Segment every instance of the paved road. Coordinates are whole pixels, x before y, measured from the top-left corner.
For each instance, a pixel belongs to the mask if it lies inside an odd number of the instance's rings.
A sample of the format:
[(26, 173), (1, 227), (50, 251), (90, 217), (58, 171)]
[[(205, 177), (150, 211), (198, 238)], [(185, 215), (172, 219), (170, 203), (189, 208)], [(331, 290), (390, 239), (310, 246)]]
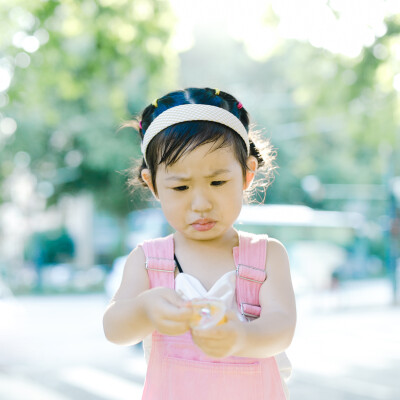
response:
[[(13, 305), (0, 305), (0, 400), (111, 400), (140, 399), (145, 370), (143, 355), (140, 348), (116, 346), (106, 341), (102, 331), (102, 316), (107, 300), (101, 295), (84, 295), (86, 296), (22, 297)], [(346, 309), (331, 306), (335, 299), (320, 295), (298, 297), (298, 321), (295, 338), (287, 353), (293, 365), (293, 374), (288, 383), (292, 400), (356, 400), (367, 399), (392, 400), (400, 398), (400, 307), (378, 306)]]

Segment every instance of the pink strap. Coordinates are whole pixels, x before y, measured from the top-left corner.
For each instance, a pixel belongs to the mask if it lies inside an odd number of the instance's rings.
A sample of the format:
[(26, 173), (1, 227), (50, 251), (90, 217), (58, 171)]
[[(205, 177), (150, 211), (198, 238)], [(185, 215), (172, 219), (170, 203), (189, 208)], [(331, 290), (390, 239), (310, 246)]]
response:
[(239, 254), (237, 266), (237, 277), (236, 286), (238, 307), (244, 316), (255, 318), (259, 317), (261, 313), (261, 308), (259, 302), (259, 292), (262, 284), (266, 279), (266, 274), (265, 267), (268, 235), (256, 235), (244, 232), (239, 232)]
[[(261, 310), (259, 303), (259, 292), (262, 284), (266, 278), (265, 264), (266, 258), (267, 241), (268, 235), (256, 235), (244, 232), (239, 232), (239, 247), (235, 253), (235, 259), (237, 262), (237, 278), (236, 282), (237, 302), (239, 308), (244, 316), (249, 317), (256, 318), (260, 316)], [(174, 259), (174, 249), (173, 234), (166, 237), (150, 240), (143, 242), (142, 246), (146, 257), (146, 267), (150, 281), (150, 288), (162, 286), (174, 289), (175, 285), (174, 273), (176, 265)]]
[(162, 286), (174, 289), (175, 285), (174, 274), (175, 269), (173, 236), (172, 234), (166, 237), (145, 241), (141, 244), (146, 257), (146, 267), (150, 281), (150, 288)]

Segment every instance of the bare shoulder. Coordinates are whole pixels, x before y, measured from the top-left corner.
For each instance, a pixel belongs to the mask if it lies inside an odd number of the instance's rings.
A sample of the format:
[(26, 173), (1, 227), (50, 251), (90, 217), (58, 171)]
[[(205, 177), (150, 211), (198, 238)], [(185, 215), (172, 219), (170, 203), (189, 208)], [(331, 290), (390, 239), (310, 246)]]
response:
[(279, 240), (272, 238), (268, 238), (267, 246), (266, 271), (267, 277), (260, 290), (260, 302), (263, 312), (283, 312), (295, 318), (296, 313), (295, 300), (290, 271), (290, 266), (288, 254), (286, 248)]
[(150, 286), (147, 271), (145, 267), (145, 255), (141, 246), (137, 246), (128, 256), (124, 268), (121, 283), (119, 288), (113, 297), (112, 301), (117, 301), (117, 300), (133, 298), (135, 297), (144, 291), (150, 288)]
[(268, 238), (267, 246), (266, 265), (266, 269), (267, 279), (265, 283), (269, 282), (275, 286), (286, 286), (291, 285), (290, 265), (287, 251), (283, 244), (279, 240), (272, 238)]
[(271, 260), (271, 258), (275, 261), (280, 258), (282, 261), (287, 260), (288, 262), (288, 254), (286, 249), (284, 245), (278, 240), (274, 238), (268, 238), (267, 249), (267, 257), (266, 262), (268, 267), (268, 264)]

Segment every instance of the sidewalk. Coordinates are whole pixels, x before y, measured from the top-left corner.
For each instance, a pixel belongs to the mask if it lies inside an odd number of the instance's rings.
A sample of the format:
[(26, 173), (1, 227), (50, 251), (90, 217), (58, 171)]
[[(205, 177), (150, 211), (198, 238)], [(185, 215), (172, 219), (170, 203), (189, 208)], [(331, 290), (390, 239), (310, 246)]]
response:
[[(331, 312), (346, 311), (358, 309), (389, 307), (393, 306), (393, 295), (391, 282), (387, 279), (376, 279), (374, 280), (366, 280), (342, 282), (336, 287), (332, 289), (300, 295), (296, 295), (296, 303), (309, 312)], [(398, 305), (400, 309), (400, 300), (398, 297)]]
[[(102, 316), (108, 300), (103, 294), (92, 295), (39, 297), (29, 296), (17, 298), (18, 307), (6, 315), (13, 317), (0, 333), (0, 346), (3, 351), (0, 363), (0, 398), (6, 400), (109, 400), (140, 399), (146, 368), (142, 350), (134, 348), (114, 345), (106, 341), (102, 327)], [(292, 364), (293, 372), (288, 384), (292, 400), (400, 400), (400, 307), (391, 307), (391, 288), (389, 282), (375, 281), (346, 285), (334, 291), (297, 295), (297, 325), (293, 342), (286, 352)], [(20, 313), (13, 313), (20, 308)]]
[(389, 400), (400, 398), (400, 383), (398, 377), (400, 373), (400, 306), (392, 306), (392, 289), (389, 281), (378, 280), (365, 282), (354, 282), (343, 285), (332, 291), (297, 296), (297, 324), (295, 336), (287, 354), (293, 365), (293, 374), (289, 384), (292, 399), (356, 400), (360, 399)]

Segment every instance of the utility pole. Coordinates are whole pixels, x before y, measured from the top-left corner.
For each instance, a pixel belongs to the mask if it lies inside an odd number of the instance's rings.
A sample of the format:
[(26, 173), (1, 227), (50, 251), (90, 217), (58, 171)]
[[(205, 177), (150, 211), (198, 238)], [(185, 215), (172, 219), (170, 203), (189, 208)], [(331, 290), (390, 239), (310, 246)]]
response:
[(391, 283), (393, 296), (393, 305), (398, 304), (397, 264), (397, 262), (400, 258), (400, 248), (399, 244), (400, 238), (400, 218), (398, 206), (399, 199), (397, 198), (399, 181), (400, 178), (394, 176), (394, 151), (390, 146), (384, 148), (385, 157), (387, 161), (387, 167), (384, 180), (387, 196), (387, 208), (388, 222), (384, 230), (385, 235), (387, 276)]

